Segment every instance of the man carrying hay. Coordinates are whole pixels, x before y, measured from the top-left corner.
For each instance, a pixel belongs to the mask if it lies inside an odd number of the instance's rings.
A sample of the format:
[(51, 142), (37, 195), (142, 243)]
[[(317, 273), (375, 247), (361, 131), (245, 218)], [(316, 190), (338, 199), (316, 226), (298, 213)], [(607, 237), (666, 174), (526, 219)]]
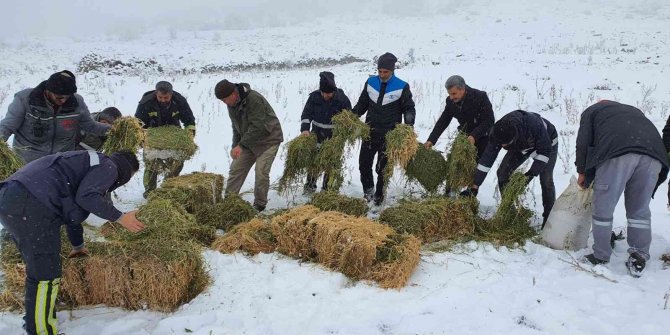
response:
[[(0, 223), (9, 232), (21, 253), (26, 268), (25, 303), (25, 328), (28, 334), (58, 334), (55, 308), (62, 274), (60, 253), (61, 245), (60, 231), (62, 225), (80, 225), (90, 213), (111, 221), (117, 221), (131, 232), (137, 232), (144, 228), (143, 223), (137, 220), (134, 212), (122, 213), (105, 199), (105, 194), (127, 183), (140, 166), (136, 157), (132, 152), (119, 152), (108, 156), (92, 151), (75, 151), (46, 156), (29, 163), (0, 184)], [(83, 247), (83, 234), (75, 237), (69, 236), (71, 242), (79, 241), (70, 256), (76, 256), (87, 253)]]
[(493, 127), (490, 140), (482, 156), (479, 160), (472, 187), (462, 192), (460, 196), (476, 196), (479, 188), (497, 157), (500, 150), (504, 149), (508, 151), (501, 163), (497, 171), (499, 190), (503, 190), (513, 172), (525, 161), (530, 157), (534, 160), (530, 168), (525, 174), (528, 184), (534, 177), (539, 175), (542, 192), (542, 198), (544, 210), (542, 215), (544, 224), (553, 206), (555, 199), (555, 188), (553, 178), (553, 172), (557, 157), (558, 149), (558, 135), (554, 125), (536, 113), (532, 113), (520, 110), (516, 110), (502, 117)]
[(459, 122), (458, 131), (465, 133), (469, 142), (477, 148), (477, 160), (481, 157), (487, 145), (489, 132), (495, 121), (491, 103), (486, 92), (468, 87), (461, 76), (455, 75), (448, 78), (445, 84), (448, 94), (444, 110), (437, 122), (428, 139), (424, 144), (427, 149), (431, 148), (449, 125), (454, 117)]
[[(88, 150), (101, 151), (107, 136), (105, 135), (97, 135), (81, 130), (80, 135), (79, 142), (77, 146), (77, 150)], [(92, 113), (91, 116), (94, 121), (111, 125), (122, 116), (121, 112), (115, 107), (108, 107), (99, 112)]]
[(14, 100), (9, 106), (6, 116), (0, 123), (0, 138), (5, 141), (13, 134), (13, 150), (27, 163), (44, 156), (55, 153), (76, 150), (77, 140), (81, 129), (92, 134), (104, 135), (112, 126), (94, 121), (82, 97), (76, 93), (77, 89), (75, 77), (72, 72), (64, 70), (51, 75), (48, 80), (42, 82), (35, 88), (22, 90), (16, 94)]
[[(311, 132), (316, 134), (318, 146), (325, 140), (331, 138), (333, 134), (333, 130), (332, 117), (340, 112), (344, 109), (351, 110), (351, 102), (342, 89), (338, 89), (335, 83), (334, 74), (330, 72), (324, 71), (319, 74), (320, 78), (319, 89), (310, 93), (301, 116), (301, 134), (309, 137), (311, 125)], [(307, 177), (307, 181), (304, 187), (304, 194), (314, 193), (317, 187), (316, 182), (318, 177), (311, 172)], [(323, 179), (322, 190), (327, 190), (328, 176), (326, 172)]]
[(650, 257), (649, 250), (651, 239), (651, 215), (649, 204), (656, 189), (667, 177), (669, 165), (666, 149), (655, 125), (637, 108), (612, 101), (600, 101), (586, 109), (582, 114), (576, 142), (576, 167), (579, 174), (578, 183), (581, 187), (588, 187), (593, 181), (592, 230), (594, 239), (593, 253), (585, 256), (584, 260), (594, 264), (607, 264), (612, 253), (611, 236), (614, 210), (622, 192), (624, 192), (627, 221), (627, 236), (629, 257), (626, 263), (631, 275), (635, 277), (641, 276)]
[[(385, 53), (378, 58), (378, 75), (370, 77), (366, 82), (357, 103), (353, 108), (353, 112), (360, 116), (367, 113), (366, 122), (371, 128), (369, 139), (362, 142), (359, 160), (359, 167), (365, 200), (370, 201), (374, 200), (375, 205), (380, 205), (384, 199), (384, 171), (388, 160), (385, 153), (386, 149), (386, 141), (385, 137), (388, 132), (404, 121), (408, 125), (413, 126), (415, 119), (415, 106), (409, 84), (398, 78), (394, 75), (395, 65), (397, 58), (392, 53)], [(375, 169), (377, 176), (376, 189), (373, 177), (372, 168), (375, 157), (377, 155), (377, 163)]]
[(224, 79), (215, 86), (215, 97), (227, 105), (233, 129), (233, 137), (231, 155), (234, 161), (231, 165), (225, 193), (230, 194), (238, 194), (251, 167), (255, 164), (254, 208), (259, 211), (264, 211), (268, 201), (267, 197), (270, 183), (269, 176), (272, 164), (278, 151), (280, 143), (283, 142), (283, 133), (280, 123), (268, 101), (259, 93), (251, 89), (249, 84), (245, 83), (236, 84)]
[[(149, 128), (167, 126), (175, 126), (180, 127), (182, 124), (194, 137), (196, 132), (195, 119), (191, 109), (186, 99), (180, 93), (173, 90), (172, 84), (166, 81), (160, 81), (155, 85), (155, 90), (144, 93), (138, 105), (135, 116), (143, 122), (145, 128)], [(178, 176), (183, 168), (184, 160), (177, 158), (169, 158), (165, 159), (159, 158), (148, 159), (145, 152), (145, 166), (144, 177), (145, 199), (149, 191), (156, 189), (158, 174), (163, 168), (166, 169), (166, 177), (174, 177)]]

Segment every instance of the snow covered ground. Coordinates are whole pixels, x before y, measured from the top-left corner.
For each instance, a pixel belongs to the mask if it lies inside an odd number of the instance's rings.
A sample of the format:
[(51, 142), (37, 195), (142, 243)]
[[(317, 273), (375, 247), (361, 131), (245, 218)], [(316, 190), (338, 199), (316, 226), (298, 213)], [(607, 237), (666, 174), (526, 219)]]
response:
[[(113, 105), (131, 116), (142, 93), (151, 89), (157, 80), (169, 80), (190, 102), (198, 123), (198, 155), (186, 164), (184, 172), (207, 170), (227, 175), (231, 137), (230, 122), (224, 105), (213, 97), (213, 87), (220, 79), (249, 83), (269, 100), (279, 117), (287, 140), (299, 134), (300, 113), (309, 92), (317, 88), (319, 71), (334, 71), (337, 83), (355, 104), (367, 76), (376, 72), (373, 57), (390, 50), (404, 64), (395, 74), (410, 83), (417, 107), (416, 131), (424, 142), (444, 107), (446, 77), (460, 73), (470, 86), (488, 91), (497, 118), (519, 107), (539, 112), (556, 125), (561, 133), (555, 179), (559, 194), (574, 173), (574, 141), (581, 111), (596, 100), (611, 99), (640, 107), (661, 130), (670, 112), (670, 5), (662, 1), (529, 1), (421, 2), (421, 15), (393, 15), (386, 11), (344, 16), (332, 15), (283, 26), (230, 30), (191, 30), (157, 29), (141, 33), (72, 39), (63, 37), (6, 39), (0, 43), (0, 117), (4, 115), (15, 91), (38, 84), (56, 70), (76, 68), (81, 58), (89, 54), (130, 63), (153, 60), (156, 64), (115, 71), (120, 75), (78, 71), (78, 87), (92, 112)], [(252, 257), (205, 252), (213, 283), (207, 291), (170, 315), (147, 311), (131, 312), (102, 307), (58, 313), (62, 331), (69, 335), (90, 334), (94, 328), (100, 334), (589, 334), (662, 334), (670, 327), (670, 269), (663, 270), (659, 255), (670, 250), (670, 214), (666, 208), (667, 185), (662, 185), (652, 202), (653, 227), (652, 258), (642, 279), (630, 278), (623, 264), (627, 256), (625, 242), (619, 242), (609, 265), (579, 268), (574, 260), (589, 250), (567, 253), (530, 243), (518, 250), (497, 249), (487, 244), (467, 243), (444, 253), (422, 252), (422, 261), (404, 290), (383, 290), (369, 283), (349, 281), (345, 276), (274, 253)], [(116, 193), (121, 207), (130, 210), (143, 202), (140, 175)], [(358, 148), (352, 149), (342, 193), (362, 197), (357, 161)], [(386, 207), (419, 190), (405, 183), (399, 171), (390, 186)], [(484, 212), (496, 210), (495, 174), (490, 173), (479, 196)], [(0, 334), (21, 334), (21, 315), (12, 313), (0, 313)], [(282, 208), (306, 202), (302, 195), (283, 197), (271, 191), (269, 209)], [(348, 56), (365, 60), (334, 66), (290, 66), (324, 58), (343, 59)], [(527, 201), (541, 212), (540, 185), (535, 181)], [(626, 226), (623, 204), (615, 213), (615, 229)], [(255, 64), (273, 63), (286, 67), (277, 71), (254, 69)], [(275, 182), (284, 168), (279, 156), (270, 175)], [(445, 151), (453, 124), (436, 145)], [(234, 69), (215, 73), (201, 73), (202, 67)], [(253, 170), (242, 190), (253, 190)]]

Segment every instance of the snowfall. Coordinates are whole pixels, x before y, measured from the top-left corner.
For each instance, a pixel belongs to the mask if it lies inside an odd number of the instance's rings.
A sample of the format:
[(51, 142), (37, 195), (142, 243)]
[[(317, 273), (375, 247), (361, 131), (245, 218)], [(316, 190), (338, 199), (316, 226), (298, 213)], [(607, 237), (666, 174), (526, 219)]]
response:
[[(176, 90), (187, 97), (196, 117), (198, 153), (185, 166), (184, 173), (200, 170), (228, 175), (232, 133), (225, 105), (213, 97), (213, 86), (221, 79), (248, 83), (269, 100), (282, 124), (286, 141), (298, 135), (302, 109), (309, 93), (318, 88), (319, 71), (334, 71), (337, 83), (355, 104), (368, 76), (376, 73), (374, 57), (388, 51), (400, 58), (395, 75), (409, 83), (416, 103), (416, 132), (424, 142), (443, 109), (446, 96), (444, 82), (450, 75), (461, 74), (470, 86), (487, 91), (497, 118), (518, 108), (536, 111), (559, 129), (559, 157), (554, 173), (558, 195), (566, 188), (574, 171), (574, 148), (580, 113), (589, 105), (604, 98), (638, 106), (661, 131), (670, 112), (670, 4), (665, 1), (584, 0), (542, 1), (369, 1), (347, 1), (318, 4), (298, 0), (288, 8), (258, 9), (268, 4), (267, 0), (231, 5), (236, 15), (224, 16), (229, 24), (213, 25), (229, 4), (220, 1), (207, 19), (213, 24), (170, 26), (170, 22), (188, 19), (187, 5), (181, 4), (182, 13), (136, 30), (120, 21), (113, 29), (100, 33), (75, 24), (73, 31), (48, 37), (25, 34), (3, 37), (0, 43), (0, 118), (4, 116), (15, 92), (38, 84), (56, 70), (75, 70), (79, 90), (92, 112), (114, 105), (126, 115), (133, 115), (141, 95), (160, 80), (171, 80)], [(440, 252), (422, 249), (420, 262), (405, 288), (386, 291), (369, 282), (356, 282), (316, 264), (301, 262), (276, 253), (249, 257), (241, 253), (225, 254), (209, 250), (203, 252), (212, 282), (204, 292), (174, 312), (130, 311), (100, 306), (58, 312), (60, 331), (69, 335), (92, 334), (476, 334), (666, 334), (670, 328), (670, 271), (658, 257), (670, 251), (670, 218), (664, 182), (651, 202), (653, 233), (650, 262), (642, 278), (632, 278), (624, 265), (627, 256), (625, 240), (617, 242), (610, 264), (594, 266), (576, 263), (590, 248), (572, 252), (551, 249), (531, 241), (518, 248), (499, 248), (487, 243), (468, 242)], [(140, 172), (113, 196), (118, 207), (128, 211), (144, 203)], [(420, 186), (407, 183), (397, 169), (382, 208), (393, 206), (400, 198), (421, 196)], [(363, 196), (358, 171), (358, 147), (351, 147), (342, 194)], [(483, 215), (494, 213), (499, 197), (495, 173), (490, 173), (479, 194)], [(309, 200), (299, 192), (286, 197), (271, 190), (268, 211), (300, 205)], [(0, 334), (21, 334), (22, 314), (1, 312)], [(84, 68), (79, 61), (94, 54), (97, 59), (119, 60), (128, 66)], [(525, 202), (541, 214), (540, 182), (532, 182)], [(437, 143), (436, 148), (446, 152), (457, 127), (455, 120)], [(614, 215), (615, 231), (625, 230), (626, 218), (622, 200)], [(276, 183), (284, 168), (281, 153), (274, 162), (270, 179)], [(6, 15), (29, 12), (28, 4), (5, 4)], [(76, 12), (84, 1), (73, 1), (71, 17), (94, 20), (86, 11)], [(253, 201), (253, 170), (243, 186), (244, 198)], [(245, 20), (247, 11), (260, 11), (258, 25)], [(100, 226), (102, 219), (90, 217), (87, 223)], [(44, 9), (34, 8), (38, 15), (49, 16)], [(263, 69), (269, 64), (281, 64), (273, 70)], [(328, 6), (346, 8), (331, 13)], [(200, 15), (209, 10), (198, 6)], [(541, 222), (537, 213), (533, 225)]]

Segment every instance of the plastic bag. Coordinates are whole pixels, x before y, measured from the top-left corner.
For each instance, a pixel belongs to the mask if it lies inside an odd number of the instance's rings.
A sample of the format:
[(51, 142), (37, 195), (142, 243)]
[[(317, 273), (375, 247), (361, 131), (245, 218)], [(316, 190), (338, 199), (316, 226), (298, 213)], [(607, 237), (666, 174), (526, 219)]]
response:
[(544, 244), (553, 249), (576, 251), (587, 247), (587, 241), (590, 233), (592, 212), (591, 211), (593, 193), (592, 188), (581, 189), (577, 183), (577, 180), (573, 175), (568, 186), (555, 202), (544, 228), (541, 233), (541, 237)]

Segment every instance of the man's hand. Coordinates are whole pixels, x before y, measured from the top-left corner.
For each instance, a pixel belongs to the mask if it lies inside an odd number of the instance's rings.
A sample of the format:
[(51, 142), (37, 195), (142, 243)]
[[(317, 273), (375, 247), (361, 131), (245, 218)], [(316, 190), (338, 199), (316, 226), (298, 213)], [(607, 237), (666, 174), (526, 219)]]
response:
[(578, 173), (578, 178), (577, 182), (579, 186), (583, 189), (587, 188), (586, 187), (585, 183), (586, 179), (584, 174), (580, 173), (579, 175)]
[(304, 130), (306, 131), (302, 131), (301, 134), (301, 136), (308, 136), (310, 135), (310, 131)]
[(234, 160), (239, 158), (241, 154), (241, 148), (239, 145), (235, 147), (231, 150), (231, 156), (233, 159)]
[(79, 249), (72, 249), (68, 256), (68, 258), (72, 258), (85, 257), (89, 255), (88, 249), (85, 247), (83, 247)]
[(145, 225), (140, 221), (136, 217), (137, 210), (129, 212), (122, 215), (118, 222), (125, 228), (131, 232), (135, 233), (140, 231), (144, 229)]
[(478, 187), (475, 185), (474, 185), (469, 188), (461, 192), (460, 195), (462, 197), (476, 197), (478, 193)]
[(467, 139), (468, 140), (470, 144), (475, 145), (475, 138), (472, 136), (468, 136)]
[(424, 147), (427, 149), (431, 149), (433, 145), (434, 144), (430, 141), (426, 141), (424, 144)]

